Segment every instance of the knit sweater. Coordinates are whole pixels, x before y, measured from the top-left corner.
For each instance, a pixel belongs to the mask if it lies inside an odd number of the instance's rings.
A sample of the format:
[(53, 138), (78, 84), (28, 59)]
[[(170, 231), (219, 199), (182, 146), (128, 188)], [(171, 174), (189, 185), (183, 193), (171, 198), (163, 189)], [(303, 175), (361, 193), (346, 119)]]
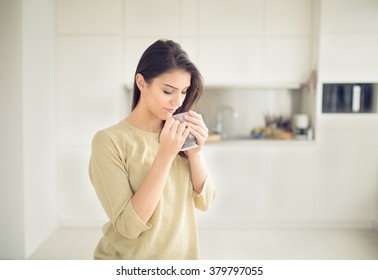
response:
[(214, 188), (210, 176), (206, 177), (202, 191), (199, 195), (194, 192), (190, 172), (189, 160), (177, 155), (173, 162), (160, 200), (153, 214), (148, 223), (144, 223), (135, 212), (131, 202), (131, 198), (143, 181), (151, 166), (159, 149), (159, 133), (146, 132), (131, 125), (126, 119), (119, 123), (96, 133), (92, 143), (92, 152), (89, 167), (89, 175), (97, 195), (109, 219), (103, 228), (103, 236), (96, 248), (94, 254), (94, 259), (199, 259), (199, 248), (195, 208), (205, 211), (213, 199), (214, 195)]

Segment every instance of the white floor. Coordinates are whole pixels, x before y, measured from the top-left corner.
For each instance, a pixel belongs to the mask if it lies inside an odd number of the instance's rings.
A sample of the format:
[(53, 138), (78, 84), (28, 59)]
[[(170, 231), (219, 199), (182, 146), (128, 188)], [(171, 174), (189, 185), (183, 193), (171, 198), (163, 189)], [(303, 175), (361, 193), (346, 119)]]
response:
[[(250, 229), (230, 230), (200, 229), (199, 233), (200, 237), (201, 259), (251, 259), (268, 260), (272, 259), (279, 260), (289, 259), (304, 260), (308, 259), (319, 260), (356, 260), (360, 259), (367, 260), (378, 260), (378, 231), (368, 230), (350, 230), (286, 229)], [(92, 253), (101, 235), (101, 228), (59, 228), (29, 259), (42, 259), (73, 260), (92, 259)]]

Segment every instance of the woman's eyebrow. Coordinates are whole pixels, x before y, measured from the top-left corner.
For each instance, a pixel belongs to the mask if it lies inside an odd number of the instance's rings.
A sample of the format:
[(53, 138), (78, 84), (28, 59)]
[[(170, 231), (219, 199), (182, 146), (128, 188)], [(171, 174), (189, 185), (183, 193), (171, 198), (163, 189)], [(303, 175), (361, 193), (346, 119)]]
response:
[(171, 85), (167, 84), (162, 84), (164, 85), (174, 89), (179, 89)]
[[(164, 84), (162, 85), (167, 86), (173, 89), (177, 90), (178, 88), (175, 87), (171, 85), (167, 84)], [(188, 89), (190, 86), (191, 85), (187, 86), (186, 88), (183, 89)]]

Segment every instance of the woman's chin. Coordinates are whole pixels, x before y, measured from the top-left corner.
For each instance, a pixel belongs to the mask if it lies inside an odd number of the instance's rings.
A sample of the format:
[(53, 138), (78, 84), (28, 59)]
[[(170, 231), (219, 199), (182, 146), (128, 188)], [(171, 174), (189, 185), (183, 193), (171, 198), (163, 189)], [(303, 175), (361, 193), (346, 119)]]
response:
[(161, 118), (164, 122), (165, 121), (170, 118), (172, 118), (172, 117), (174, 113), (175, 112), (165, 112)]

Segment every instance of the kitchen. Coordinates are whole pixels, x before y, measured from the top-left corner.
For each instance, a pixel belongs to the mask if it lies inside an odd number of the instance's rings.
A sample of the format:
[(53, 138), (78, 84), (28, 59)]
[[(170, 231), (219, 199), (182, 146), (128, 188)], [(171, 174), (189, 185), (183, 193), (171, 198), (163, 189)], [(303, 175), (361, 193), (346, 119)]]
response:
[[(59, 258), (90, 258), (91, 251), (76, 255), (41, 254), (41, 250), (58, 235), (66, 245), (79, 241), (64, 239), (64, 233), (72, 239), (76, 230), (98, 240), (99, 230), (106, 218), (90, 183), (87, 170), (91, 139), (96, 131), (120, 120), (130, 111), (130, 86), (137, 61), (147, 45), (159, 38), (170, 38), (181, 43), (202, 72), (205, 82), (204, 97), (197, 109), (203, 114), (212, 134), (204, 152), (217, 188), (217, 196), (210, 210), (198, 215), (204, 258), (287, 259), (294, 258), (345, 259), (377, 259), (378, 234), (378, 124), (377, 105), (378, 63), (378, 2), (374, 0), (220, 0), (161, 0), (157, 1), (115, 0), (89, 0), (23, 1), (3, 1), (0, 11), (1, 40), (6, 43), (1, 54), (1, 76), (6, 77), (1, 84), (2, 120), (13, 119), (12, 125), (1, 124), (4, 132), (2, 170), (11, 170), (2, 176), (1, 221), (10, 225), (2, 231), (0, 259)], [(372, 101), (368, 112), (329, 112), (323, 108), (324, 84), (372, 85)], [(223, 243), (230, 237), (227, 231), (245, 242), (222, 252), (216, 251), (214, 242)], [(334, 254), (311, 247), (313, 251), (303, 253), (310, 239), (319, 248), (324, 240), (335, 246), (340, 253)], [(287, 134), (278, 134), (276, 117), (287, 121)], [(284, 248), (287, 240), (300, 242), (297, 254)], [(306, 116), (300, 133), (295, 133), (295, 116)], [(365, 243), (372, 247), (369, 252), (365, 247), (349, 251), (345, 248), (358, 242)], [(260, 243), (277, 245), (262, 247)], [(248, 242), (250, 250), (242, 250)], [(89, 247), (94, 245), (80, 239)], [(14, 213), (10, 221), (7, 213)]]

